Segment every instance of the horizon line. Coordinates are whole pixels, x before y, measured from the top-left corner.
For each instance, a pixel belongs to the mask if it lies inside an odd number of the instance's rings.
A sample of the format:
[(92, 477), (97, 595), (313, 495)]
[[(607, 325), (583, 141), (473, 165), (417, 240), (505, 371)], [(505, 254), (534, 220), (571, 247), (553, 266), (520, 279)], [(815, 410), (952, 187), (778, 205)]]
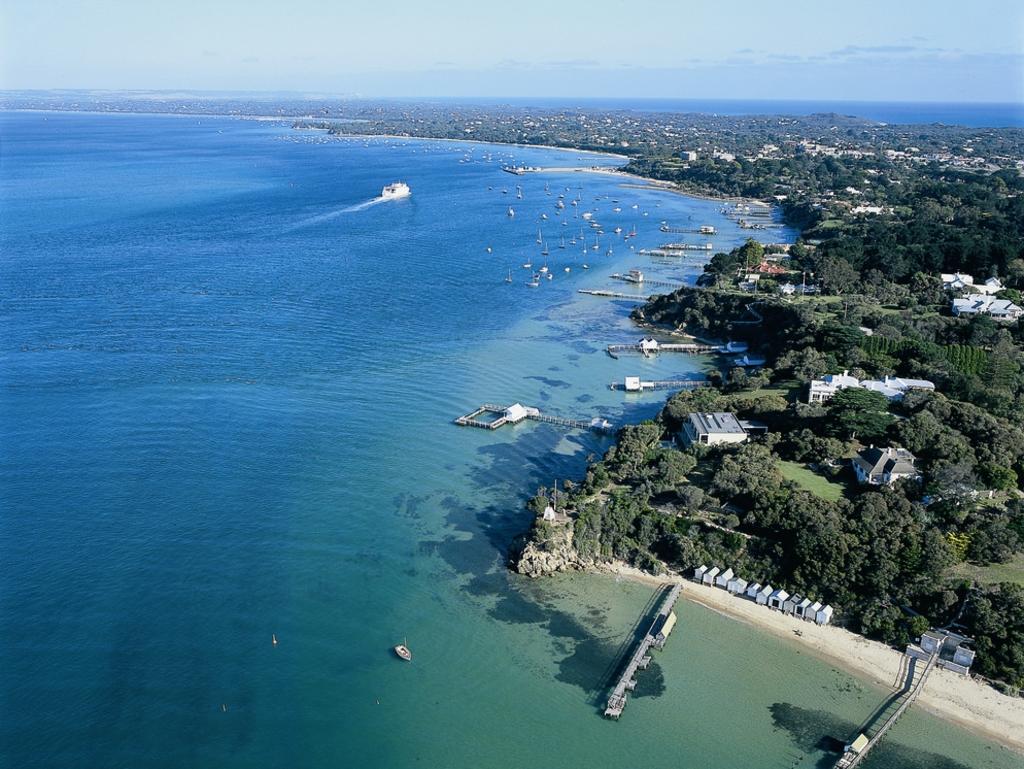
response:
[(1024, 108), (1024, 101), (904, 99), (852, 99), (832, 97), (800, 98), (756, 96), (709, 97), (691, 96), (585, 96), (561, 95), (553, 96), (531, 95), (395, 95), (389, 96), (295, 90), (159, 88), (51, 87), (43, 88), (0, 88), (0, 95), (16, 94), (93, 93), (118, 94), (162, 94), (264, 96), (293, 96), (311, 99), (341, 99), (349, 101), (406, 101), (410, 102), (447, 101), (462, 99), (475, 100), (514, 100), (535, 99), (547, 101), (595, 101), (648, 102), (654, 100), (708, 102), (757, 102), (864, 104), (996, 105)]

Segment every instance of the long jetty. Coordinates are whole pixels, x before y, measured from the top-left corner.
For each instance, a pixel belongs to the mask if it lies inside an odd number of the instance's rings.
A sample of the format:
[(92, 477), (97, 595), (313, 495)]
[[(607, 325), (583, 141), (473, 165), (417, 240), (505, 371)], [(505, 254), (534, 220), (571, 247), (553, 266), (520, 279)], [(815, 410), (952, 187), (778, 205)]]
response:
[[(487, 403), (481, 405), (472, 411), (453, 420), (456, 425), (474, 427), (489, 430), (495, 430), (505, 425), (514, 424), (527, 420), (552, 424), (573, 429), (589, 430), (600, 434), (614, 432), (613, 424), (602, 418), (595, 418), (591, 420), (580, 420), (545, 414), (535, 407), (524, 406), (518, 403), (506, 406)], [(479, 418), (488, 413), (499, 415), (490, 421)]]
[(671, 251), (709, 251), (713, 250), (713, 244), (709, 242), (704, 244), (694, 244), (674, 242), (662, 244), (659, 248), (660, 250)]
[(744, 352), (740, 349), (730, 350), (727, 345), (718, 345), (691, 343), (660, 343), (655, 346), (642, 343), (634, 344), (612, 344), (607, 346), (606, 351), (610, 357), (617, 359), (620, 353), (637, 352), (647, 357), (659, 352), (669, 352), (691, 354), (704, 354), (720, 352)]
[(707, 225), (699, 227), (677, 227), (664, 224), (659, 227), (660, 231), (664, 233), (681, 234), (700, 234), (708, 236), (712, 236), (717, 233), (714, 227)]
[(650, 653), (651, 649), (662, 649), (676, 621), (673, 610), (682, 590), (682, 583), (676, 583), (667, 593), (650, 628), (633, 652), (610, 694), (604, 713), (605, 717), (618, 719), (626, 706), (629, 692), (634, 690), (637, 684), (636, 677), (638, 670), (646, 669), (652, 660)]
[(638, 294), (630, 294), (605, 290), (578, 289), (578, 293), (594, 296), (619, 299), (629, 299), (644, 302), (650, 297)]
[(615, 273), (610, 276), (613, 279), (631, 283), (635, 285), (639, 285), (659, 287), (680, 288), (686, 287), (685, 284), (659, 280), (652, 280), (645, 277), (639, 277), (628, 274)]
[(880, 742), (887, 732), (915, 701), (921, 692), (929, 675), (934, 668), (939, 658), (939, 652), (937, 648), (927, 659), (923, 670), (917, 671), (918, 665), (922, 660), (908, 655), (908, 666), (904, 686), (897, 696), (886, 702), (881, 711), (873, 715), (869, 722), (876, 720), (878, 716), (895, 706), (891, 713), (863, 744), (858, 744), (867, 734), (868, 729), (863, 727), (857, 738), (840, 757), (834, 765), (834, 769), (854, 769), (864, 760), (872, 748)]
[(706, 379), (655, 380), (651, 381), (641, 380), (637, 376), (633, 382), (629, 376), (624, 382), (616, 382), (610, 383), (609, 388), (613, 390), (632, 392), (643, 392), (649, 390), (681, 389), (702, 387), (711, 385)]

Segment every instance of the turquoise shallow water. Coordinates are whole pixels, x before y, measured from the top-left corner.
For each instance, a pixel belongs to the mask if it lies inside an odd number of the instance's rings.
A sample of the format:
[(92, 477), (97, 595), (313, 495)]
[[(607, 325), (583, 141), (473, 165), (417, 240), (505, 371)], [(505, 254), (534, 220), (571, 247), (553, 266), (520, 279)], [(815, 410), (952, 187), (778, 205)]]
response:
[[(651, 593), (645, 586), (580, 575), (531, 584), (507, 574), (502, 561), (510, 538), (529, 524), (521, 503), (536, 486), (575, 475), (608, 440), (532, 423), (491, 433), (453, 427), (450, 419), (485, 401), (523, 401), (564, 416), (633, 419), (656, 413), (662, 398), (610, 392), (606, 383), (632, 373), (668, 378), (709, 364), (694, 359), (611, 360), (602, 347), (639, 336), (627, 319), (629, 303), (577, 295), (578, 287), (612, 287), (607, 274), (634, 266), (675, 279), (692, 278), (696, 266), (653, 266), (617, 241), (613, 256), (557, 249), (561, 228), (553, 203), (559, 190), (581, 195), (607, 229), (638, 227), (637, 248), (662, 243), (657, 222), (716, 224), (722, 249), (743, 238), (710, 202), (622, 186), (613, 177), (563, 172), (513, 178), (499, 164), (580, 165), (577, 154), (432, 142), (333, 140), (278, 125), (205, 118), (7, 114), (0, 124), (0, 555), (0, 763), (13, 767), (569, 766), (657, 761), (670, 766), (816, 766), (822, 737), (847, 735), (883, 694), (751, 629), (686, 603), (681, 627), (617, 725), (597, 716), (602, 684)], [(915, 711), (867, 766), (1019, 767), (1020, 759)], [(554, 279), (535, 290), (524, 286), (539, 224), (549, 239)], [(411, 183), (410, 200), (365, 205), (395, 178)], [(411, 666), (396, 662), (389, 649), (406, 637), (416, 656)]]

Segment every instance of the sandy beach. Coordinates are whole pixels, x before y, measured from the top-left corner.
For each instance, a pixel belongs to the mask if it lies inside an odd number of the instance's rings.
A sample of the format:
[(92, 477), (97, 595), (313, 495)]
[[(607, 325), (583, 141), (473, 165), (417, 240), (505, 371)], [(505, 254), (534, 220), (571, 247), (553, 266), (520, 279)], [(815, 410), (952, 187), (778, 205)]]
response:
[[(751, 625), (798, 645), (831, 664), (885, 687), (893, 687), (898, 677), (902, 655), (892, 648), (837, 627), (816, 625), (766, 608), (717, 588), (701, 585), (677, 576), (655, 577), (623, 564), (605, 568), (607, 572), (654, 585), (677, 581), (684, 582), (682, 597), (726, 616)], [(988, 739), (1024, 753), (1024, 698), (1008, 697), (983, 683), (937, 668), (929, 678), (915, 706), (924, 708), (939, 717), (953, 722)]]

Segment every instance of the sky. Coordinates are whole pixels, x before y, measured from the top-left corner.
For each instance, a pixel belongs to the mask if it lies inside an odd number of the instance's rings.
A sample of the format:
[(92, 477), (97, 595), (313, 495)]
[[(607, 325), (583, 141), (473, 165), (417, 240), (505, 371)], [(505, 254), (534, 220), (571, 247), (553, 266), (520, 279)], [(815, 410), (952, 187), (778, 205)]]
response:
[(505, 0), (498, 2), (388, 0), (376, 3), (335, 0), (1, 0), (0, 5), (0, 89), (53, 89), (277, 91), (371, 97), (594, 97), (1024, 102), (1024, 0), (814, 0), (628, 0)]

